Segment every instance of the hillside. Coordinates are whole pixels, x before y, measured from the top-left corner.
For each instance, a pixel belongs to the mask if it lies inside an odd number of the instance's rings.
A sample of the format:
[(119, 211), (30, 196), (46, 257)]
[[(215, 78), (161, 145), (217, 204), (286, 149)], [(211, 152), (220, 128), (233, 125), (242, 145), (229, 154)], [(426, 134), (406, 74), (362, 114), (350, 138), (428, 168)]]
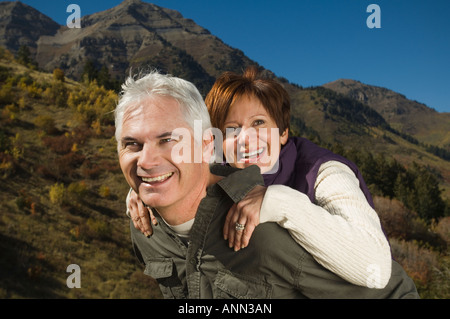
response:
[(375, 110), (395, 129), (403, 133), (413, 136), (421, 142), (427, 144), (436, 145), (450, 151), (450, 113), (439, 113), (425, 105), (416, 101), (412, 101), (408, 99), (403, 95), (381, 87), (367, 85), (357, 81), (345, 79), (342, 79), (322, 85), (325, 87), (366, 104)]
[[(0, 298), (159, 298), (159, 291), (151, 288), (155, 286), (154, 281), (144, 275), (131, 250), (128, 219), (124, 213), (125, 207), (124, 200), (128, 189), (118, 166), (111, 114), (107, 114), (101, 121), (92, 120), (88, 114), (95, 111), (104, 114), (115, 107), (116, 94), (99, 87), (94, 83), (87, 86), (77, 82), (56, 80), (53, 75), (32, 70), (11, 61), (11, 56), (2, 50), (0, 56), (1, 83), (0, 98), (1, 113), (0, 126), (0, 186), (0, 243)], [(80, 289), (70, 289), (65, 285), (68, 274), (65, 269), (71, 264), (80, 265), (82, 277)], [(60, 102), (58, 107), (55, 100), (60, 92), (65, 92), (65, 103)]]
[(406, 167), (410, 167), (415, 163), (425, 166), (435, 173), (440, 182), (444, 197), (450, 200), (450, 161), (429, 151), (425, 145), (415, 142), (415, 137), (400, 132), (393, 128), (389, 122), (374, 109), (363, 103), (322, 87), (299, 89), (291, 89), (287, 86), (292, 99), (292, 129), (327, 147), (338, 144), (345, 150), (353, 149), (362, 152), (369, 152), (375, 154), (382, 154), (397, 161)]
[[(0, 259), (0, 298), (153, 298), (161, 296), (153, 281), (143, 274), (133, 255), (129, 237), (129, 220), (124, 214), (124, 199), (128, 188), (118, 167), (112, 113), (117, 97), (117, 84), (121, 83), (130, 70), (156, 67), (194, 82), (205, 95), (219, 73), (230, 70), (239, 72), (248, 65), (258, 65), (239, 50), (230, 47), (206, 30), (175, 11), (136, 0), (126, 0), (117, 7), (82, 18), (82, 29), (56, 28), (49, 18), (39, 16), (45, 26), (32, 21), (40, 13), (18, 2), (0, 2), (0, 39), (7, 50), (0, 47), (0, 176), (1, 180)], [(426, 147), (429, 143), (446, 149), (447, 115), (438, 113), (430, 116), (436, 125), (408, 126), (409, 116), (418, 118), (434, 112), (389, 90), (360, 84), (355, 81), (342, 80), (346, 87), (357, 86), (353, 93), (330, 83), (321, 87), (304, 88), (278, 77), (292, 97), (292, 134), (306, 137), (357, 162), (376, 199), (376, 205), (395, 255), (416, 282), (424, 298), (446, 298), (450, 297), (448, 244), (450, 235), (449, 201), (450, 197), (450, 161)], [(82, 272), (82, 289), (67, 289), (68, 264), (79, 264)], [(402, 117), (388, 115), (400, 108)], [(24, 59), (23, 46), (29, 47), (29, 55)], [(277, 78), (271, 71), (261, 68), (270, 76)]]

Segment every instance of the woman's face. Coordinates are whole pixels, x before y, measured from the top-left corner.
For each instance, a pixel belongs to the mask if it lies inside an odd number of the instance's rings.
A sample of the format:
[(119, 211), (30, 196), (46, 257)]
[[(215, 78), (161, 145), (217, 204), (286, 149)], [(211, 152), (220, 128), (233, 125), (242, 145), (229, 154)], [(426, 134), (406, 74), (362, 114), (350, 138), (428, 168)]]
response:
[(227, 162), (231, 165), (240, 168), (244, 168), (255, 164), (259, 166), (262, 173), (274, 173), (278, 167), (277, 163), (280, 152), (281, 146), (287, 142), (288, 136), (288, 129), (280, 133), (278, 128), (275, 122), (258, 99), (252, 96), (248, 97), (243, 97), (231, 106), (224, 124), (224, 142), (223, 147)]

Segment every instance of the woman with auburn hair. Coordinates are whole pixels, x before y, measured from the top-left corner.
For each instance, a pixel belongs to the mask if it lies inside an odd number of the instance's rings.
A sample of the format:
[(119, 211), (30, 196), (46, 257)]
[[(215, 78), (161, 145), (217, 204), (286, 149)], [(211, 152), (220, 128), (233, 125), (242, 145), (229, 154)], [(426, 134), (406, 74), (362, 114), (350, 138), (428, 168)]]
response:
[[(250, 165), (259, 165), (266, 186), (257, 186), (241, 201), (230, 209), (224, 227), (224, 237), (236, 251), (246, 247), (256, 226), (260, 223), (273, 222), (286, 229), (297, 243), (303, 247), (323, 266), (351, 283), (372, 288), (384, 288), (391, 277), (391, 255), (389, 243), (384, 234), (369, 191), (356, 165), (347, 159), (319, 146), (304, 138), (289, 136), (290, 122), (290, 98), (285, 89), (275, 80), (263, 77), (255, 67), (250, 67), (241, 75), (227, 71), (219, 77), (205, 99), (211, 119), (212, 126), (221, 130), (224, 138), (223, 145), (225, 164), (240, 168), (244, 168)], [(134, 193), (130, 193), (127, 206), (136, 227), (146, 234), (151, 230), (149, 213)]]

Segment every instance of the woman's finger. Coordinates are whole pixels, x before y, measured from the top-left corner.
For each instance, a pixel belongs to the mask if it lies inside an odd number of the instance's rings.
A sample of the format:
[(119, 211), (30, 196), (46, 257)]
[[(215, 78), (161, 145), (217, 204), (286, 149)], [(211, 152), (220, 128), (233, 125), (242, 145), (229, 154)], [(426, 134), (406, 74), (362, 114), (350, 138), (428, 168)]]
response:
[(239, 217), (239, 213), (236, 205), (233, 205), (232, 209), (233, 209), (231, 213), (232, 213), (228, 223), (228, 235), (229, 247), (232, 248), (234, 247), (237, 234), (236, 231), (236, 223)]
[(249, 242), (254, 230), (255, 230), (256, 226), (254, 223), (248, 222), (247, 225), (246, 225), (242, 235), (240, 244), (240, 248), (244, 248), (248, 246)]
[(236, 209), (236, 205), (234, 204), (229, 210), (226, 217), (223, 230), (224, 239), (226, 240), (230, 238), (230, 225), (233, 223), (232, 220), (234, 217), (234, 216)]
[(139, 218), (140, 230), (144, 235), (148, 237), (152, 235), (153, 231), (152, 226), (151, 228), (150, 214), (148, 208), (141, 202), (143, 201), (138, 201), (137, 205), (138, 207), (138, 214)]
[(150, 214), (150, 218), (152, 222), (152, 224), (156, 226), (158, 223), (158, 222), (156, 218), (153, 213), (152, 209), (151, 208), (147, 206), (148, 213)]
[(234, 228), (235, 232), (234, 241), (234, 250), (237, 251), (241, 249), (242, 247), (242, 238), (244, 234), (247, 230), (247, 224), (246, 226), (247, 220), (241, 215), (241, 216), (235, 224)]

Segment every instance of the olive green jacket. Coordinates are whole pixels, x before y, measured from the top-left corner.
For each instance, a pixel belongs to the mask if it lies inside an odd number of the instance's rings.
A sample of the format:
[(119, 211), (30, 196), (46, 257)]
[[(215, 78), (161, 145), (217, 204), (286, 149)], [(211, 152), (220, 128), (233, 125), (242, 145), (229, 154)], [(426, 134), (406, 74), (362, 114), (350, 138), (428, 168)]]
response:
[(237, 252), (230, 248), (223, 237), (223, 229), (226, 215), (232, 204), (240, 201), (255, 185), (263, 185), (263, 180), (256, 165), (240, 170), (225, 166), (216, 165), (211, 167), (211, 173), (227, 177), (208, 188), (206, 197), (202, 200), (197, 212), (188, 243), (181, 239), (157, 216), (159, 222), (157, 226), (153, 226), (153, 234), (149, 239), (138, 231), (131, 221), (131, 236), (136, 255), (145, 265), (144, 273), (156, 279), (165, 298), (419, 298), (415, 285), (397, 262), (392, 262), (392, 277), (385, 289), (371, 289), (354, 285), (349, 283), (318, 264), (308, 252), (294, 241), (286, 230), (273, 223), (265, 223), (257, 226), (247, 247)]

